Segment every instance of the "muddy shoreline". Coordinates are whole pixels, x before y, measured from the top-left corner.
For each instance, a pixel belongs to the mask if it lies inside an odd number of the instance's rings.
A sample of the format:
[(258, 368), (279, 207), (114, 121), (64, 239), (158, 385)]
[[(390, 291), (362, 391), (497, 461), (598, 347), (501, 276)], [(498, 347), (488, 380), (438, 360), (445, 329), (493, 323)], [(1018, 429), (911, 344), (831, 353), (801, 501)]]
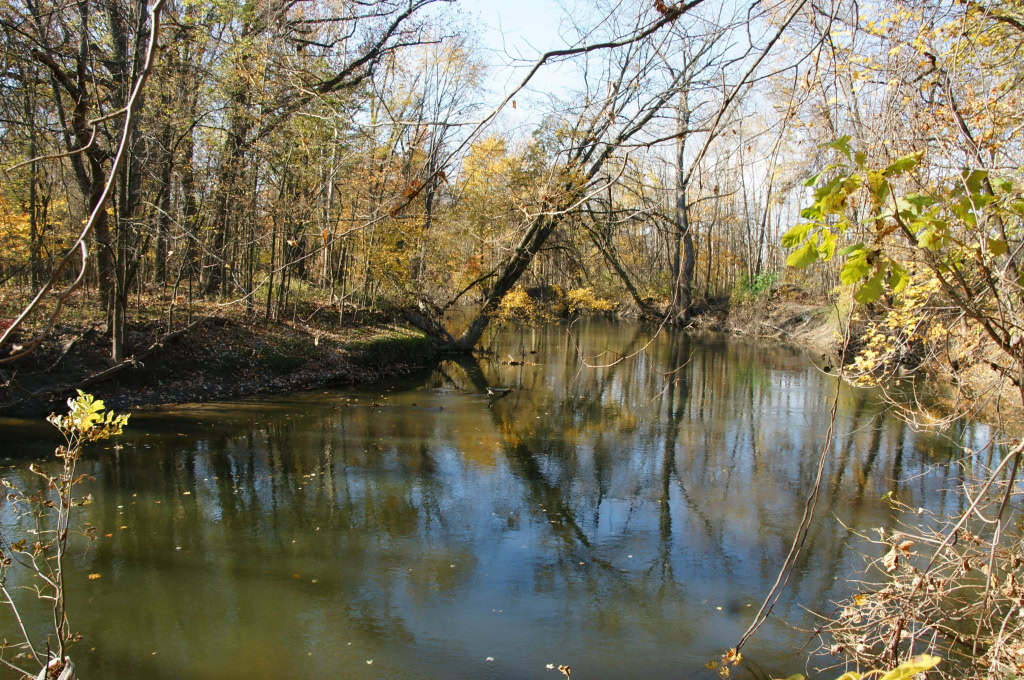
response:
[[(14, 366), (0, 367), (0, 416), (37, 417), (64, 409), (64, 401), (79, 389), (90, 392), (117, 410), (222, 400), (331, 386), (364, 385), (408, 374), (431, 365), (441, 353), (427, 335), (392, 316), (366, 315), (342, 327), (332, 323), (264, 323), (211, 315), (186, 324), (171, 334), (158, 323), (134, 326), (128, 339), (129, 361), (113, 366), (109, 359), (109, 341), (100, 327), (57, 327), (38, 350)], [(739, 303), (712, 305), (699, 309), (689, 328), (696, 332), (715, 332), (795, 345), (807, 351), (808, 358), (822, 370), (834, 370), (840, 359), (842, 321), (837, 307), (818, 300), (763, 298)], [(977, 367), (956, 384), (943, 375), (926, 375), (945, 413), (959, 413), (965, 401), (993, 392), (993, 376)], [(984, 400), (983, 404), (1000, 404), (1005, 428), (1006, 414), (1022, 414), (1022, 408), (1010, 398)], [(991, 409), (971, 414), (997, 424), (999, 414)], [(849, 362), (857, 348), (851, 347)]]
[(395, 322), (382, 320), (334, 330), (294, 324), (251, 324), (224, 317), (206, 317), (170, 337), (158, 325), (134, 328), (129, 343), (129, 360), (115, 366), (108, 359), (108, 341), (99, 327), (80, 329), (57, 329), (36, 352), (0, 373), (0, 416), (37, 417), (64, 408), (64, 401), (80, 388), (105, 401), (109, 408), (122, 409), (221, 400), (329, 386), (365, 384), (410, 373), (427, 366), (439, 356), (436, 346), (421, 332)]

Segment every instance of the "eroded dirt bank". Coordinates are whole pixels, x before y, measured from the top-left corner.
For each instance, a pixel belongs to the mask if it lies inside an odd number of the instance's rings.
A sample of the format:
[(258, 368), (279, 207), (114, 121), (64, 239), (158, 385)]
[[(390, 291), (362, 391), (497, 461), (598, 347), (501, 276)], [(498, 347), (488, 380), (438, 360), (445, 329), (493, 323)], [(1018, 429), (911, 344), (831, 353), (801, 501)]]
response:
[[(978, 418), (1010, 433), (1020, 433), (1024, 428), (1024, 412), (1018, 387), (996, 368), (1000, 359), (998, 349), (984, 342), (978, 349), (966, 355), (955, 364), (932, 357), (923, 361), (918, 358), (899, 365), (891, 375), (881, 377), (894, 401), (904, 403), (907, 417), (918, 419), (920, 425), (941, 427), (959, 417)], [(823, 370), (832, 370), (839, 364), (848, 312), (835, 303), (811, 299), (796, 291), (787, 291), (783, 294), (709, 306), (701, 310), (694, 321), (694, 328), (791, 343), (807, 350), (810, 360)], [(846, 360), (851, 365), (862, 348), (865, 325), (863, 315), (855, 315)], [(856, 375), (856, 367), (849, 366), (848, 379)]]
[(98, 326), (81, 329), (56, 329), (37, 351), (12, 366), (0, 367), (0, 414), (11, 416), (37, 416), (64, 408), (64, 402), (78, 387), (106, 401), (110, 408), (124, 409), (131, 407), (218, 400), (331, 385), (365, 383), (405, 374), (428, 365), (436, 356), (436, 350), (423, 333), (386, 319), (366, 319), (355, 325), (333, 329), (302, 324), (251, 324), (241, 320), (215, 316), (197, 320), (170, 336), (157, 324), (133, 327), (127, 340), (129, 360), (115, 366), (109, 359), (109, 341)]

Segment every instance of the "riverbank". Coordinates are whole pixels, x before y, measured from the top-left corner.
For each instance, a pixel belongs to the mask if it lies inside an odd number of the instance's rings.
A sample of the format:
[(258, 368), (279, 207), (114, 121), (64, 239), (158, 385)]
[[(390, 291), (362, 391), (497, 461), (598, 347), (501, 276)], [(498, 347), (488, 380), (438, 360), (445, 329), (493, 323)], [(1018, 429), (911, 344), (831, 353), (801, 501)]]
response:
[(792, 343), (808, 350), (823, 361), (834, 361), (842, 347), (843, 325), (838, 308), (830, 302), (813, 299), (797, 291), (788, 291), (783, 293), (710, 303), (698, 309), (692, 324), (693, 329)]
[(383, 314), (363, 314), (342, 325), (326, 321), (269, 323), (247, 321), (243, 318), (214, 315), (199, 317), (169, 333), (164, 323), (156, 321), (132, 326), (127, 341), (129, 359), (116, 365), (109, 360), (109, 340), (97, 323), (83, 328), (57, 327), (37, 351), (0, 373), (0, 414), (11, 416), (39, 416), (61, 408), (65, 400), (79, 389), (92, 393), (115, 409), (218, 400), (306, 389), (320, 386), (362, 384), (402, 375), (427, 366), (436, 356), (436, 348), (423, 333)]
[[(0, 367), (0, 415), (38, 416), (62, 409), (65, 400), (79, 389), (92, 393), (116, 409), (230, 399), (334, 385), (364, 384), (403, 375), (426, 366), (437, 357), (437, 349), (426, 334), (407, 325), (398, 314), (350, 311), (341, 322), (335, 309), (313, 309), (286, 322), (268, 323), (212, 306), (194, 311), (193, 321), (178, 322), (170, 333), (163, 319), (154, 315), (134, 323), (126, 339), (128, 360), (114, 366), (109, 358), (109, 341), (98, 322), (58, 325), (40, 348), (13, 367)], [(839, 361), (845, 315), (836, 304), (812, 298), (793, 286), (766, 294), (706, 304), (697, 310), (691, 328), (792, 344), (807, 351), (808, 358), (824, 371), (833, 370)], [(978, 415), (986, 421), (1006, 426), (1007, 417), (1024, 421), (1024, 411), (1015, 390), (991, 368), (983, 352), (954, 374), (939, 365), (922, 365), (915, 373), (929, 408), (940, 414)], [(860, 344), (863, 329), (854, 328), (848, 362), (852, 362)]]
[[(941, 424), (959, 417), (976, 418), (1013, 434), (1019, 434), (1024, 426), (1024, 410), (1018, 389), (1006, 375), (998, 370), (999, 349), (982, 338), (972, 350), (947, 346), (946, 353), (958, 356), (956, 363), (940, 359), (936, 353), (926, 353), (926, 359), (898, 367), (889, 380), (894, 401), (900, 402), (908, 398), (907, 385), (914, 384), (909, 392), (908, 414), (920, 419), (920, 425)], [(822, 370), (832, 371), (840, 360), (847, 313), (839, 304), (810, 298), (796, 288), (785, 288), (768, 294), (709, 305), (699, 310), (693, 321), (693, 328), (793, 344), (806, 350), (810, 360)], [(865, 318), (861, 315), (854, 317), (846, 364), (853, 365), (858, 353), (864, 348)]]

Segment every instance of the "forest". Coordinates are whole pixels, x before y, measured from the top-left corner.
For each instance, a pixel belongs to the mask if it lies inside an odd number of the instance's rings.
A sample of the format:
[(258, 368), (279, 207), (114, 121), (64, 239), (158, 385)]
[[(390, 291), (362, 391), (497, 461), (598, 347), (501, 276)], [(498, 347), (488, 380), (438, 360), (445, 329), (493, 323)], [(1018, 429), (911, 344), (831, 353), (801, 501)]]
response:
[[(605, 314), (637, 319), (653, 328), (713, 329), (795, 339), (813, 316), (826, 328), (813, 347), (853, 385), (880, 387), (903, 417), (924, 428), (983, 413), (1001, 432), (1006, 451), (982, 491), (1005, 489), (1003, 501), (984, 501), (1002, 523), (1020, 463), (1024, 372), (1024, 4), (1019, 0), (779, 0), (724, 3), (705, 0), (598, 2), (560, 9), (560, 46), (523, 55), (486, 42), (473, 4), (459, 0), (1, 0), (0, 163), (0, 374), (7, 402), (41, 395), (31, 356), (55, 368), (86, 336), (103, 349), (103, 363), (64, 390), (135, 370), (141, 360), (211, 318), (243, 327), (254, 344), (286, 327), (322, 334), (381, 318), (426, 335), (435, 351), (470, 353), (497, 322), (530, 329), (553, 315)], [(996, 528), (972, 656), (978, 673), (1022, 666), (1020, 637), (1003, 639), (991, 609), (1000, 530)], [(870, 657), (855, 642), (836, 643), (856, 661), (898, 667), (907, 622), (878, 603), (875, 635), (887, 653)], [(893, 386), (924, 375), (946, 386), (942, 403)], [(965, 527), (952, 519), (935, 546), (939, 556)], [(928, 583), (910, 573), (900, 592), (911, 598)], [(1001, 591), (1006, 602), (1021, 602), (1012, 575)], [(890, 573), (910, 548), (894, 543)], [(291, 357), (272, 354), (282, 373), (291, 370)], [(979, 653), (982, 623), (996, 631)]]
[[(961, 320), (965, 356), (976, 326), (1007, 355), (995, 363), (1011, 380), (1020, 383), (1021, 115), (1019, 53), (1023, 31), (1016, 4), (931, 3), (777, 3), (725, 8), (706, 3), (638, 3), (566, 17), (560, 32), (566, 44), (516, 71), (517, 82), (498, 92), (488, 78), (488, 54), (458, 2), (423, 1), (370, 3), (87, 3), (70, 6), (11, 2), (3, 8), (2, 251), (0, 266), (7, 355), (17, 330), (27, 337), (61, 317), (57, 307), (74, 306), (105, 327), (114, 363), (130, 355), (124, 336), (144, 308), (163, 319), (168, 333), (202, 301), (243, 309), (246, 318), (288, 320), (303, 299), (329, 309), (414, 309), (432, 332), (444, 311), (464, 301), (483, 305), (475, 323), (451, 343), (470, 349), (506, 294), (519, 286), (605, 300), (641, 316), (685, 324), (713, 301), (791, 284), (819, 300), (855, 284), (858, 304), (912, 297), (918, 325), (887, 342), (893, 363), (933, 358), (935, 337)], [(573, 89), (524, 98), (531, 81), (553, 65), (572, 70)], [(36, 295), (39, 302), (23, 321), (18, 315)]]

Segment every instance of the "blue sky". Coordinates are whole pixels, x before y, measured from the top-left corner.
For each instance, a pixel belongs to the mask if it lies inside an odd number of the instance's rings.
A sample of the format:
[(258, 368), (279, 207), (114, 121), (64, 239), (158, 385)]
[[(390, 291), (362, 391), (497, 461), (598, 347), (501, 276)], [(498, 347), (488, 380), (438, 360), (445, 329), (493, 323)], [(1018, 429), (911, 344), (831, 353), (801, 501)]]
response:
[[(579, 4), (569, 0), (562, 2), (554, 0), (463, 0), (459, 4), (460, 10), (470, 16), (476, 27), (489, 69), (489, 103), (497, 103), (523, 79), (535, 60), (544, 52), (565, 47), (567, 43), (560, 30), (567, 27), (567, 18)], [(530, 102), (546, 102), (543, 93), (564, 91), (577, 76), (571, 64), (552, 64), (544, 67), (533, 79), (528, 91), (517, 97), (518, 108), (504, 112), (504, 123), (514, 126), (536, 122), (537, 107)]]

